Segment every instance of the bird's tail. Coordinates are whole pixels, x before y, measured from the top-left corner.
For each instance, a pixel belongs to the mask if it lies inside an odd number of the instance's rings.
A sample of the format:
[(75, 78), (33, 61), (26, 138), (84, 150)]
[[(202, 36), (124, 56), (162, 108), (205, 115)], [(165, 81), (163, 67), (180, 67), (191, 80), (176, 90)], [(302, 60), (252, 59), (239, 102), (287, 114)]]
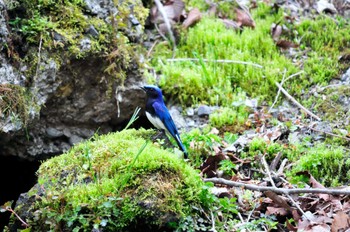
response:
[(175, 136), (175, 139), (177, 143), (177, 144), (184, 154), (184, 158), (186, 159), (188, 158), (188, 154), (178, 134)]

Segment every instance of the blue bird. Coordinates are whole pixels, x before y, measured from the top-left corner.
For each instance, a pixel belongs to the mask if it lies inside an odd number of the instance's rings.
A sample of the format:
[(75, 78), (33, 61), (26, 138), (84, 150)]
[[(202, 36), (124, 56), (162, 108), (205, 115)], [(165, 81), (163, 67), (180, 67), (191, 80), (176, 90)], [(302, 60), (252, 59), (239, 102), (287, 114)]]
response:
[(186, 150), (184, 146), (181, 141), (179, 133), (169, 112), (163, 100), (163, 97), (161, 89), (155, 86), (150, 85), (146, 85), (141, 87), (146, 93), (147, 95), (146, 108), (145, 112), (148, 119), (157, 129), (164, 130), (174, 138), (177, 144), (184, 154), (184, 158), (187, 159), (188, 155)]

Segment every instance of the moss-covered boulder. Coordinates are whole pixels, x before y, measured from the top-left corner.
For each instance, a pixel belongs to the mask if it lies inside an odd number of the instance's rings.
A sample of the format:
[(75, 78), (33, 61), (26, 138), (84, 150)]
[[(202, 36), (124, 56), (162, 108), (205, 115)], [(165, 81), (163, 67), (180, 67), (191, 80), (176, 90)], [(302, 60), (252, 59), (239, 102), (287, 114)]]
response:
[[(132, 129), (106, 135), (95, 137), (89, 141), (77, 145), (66, 153), (45, 161), (38, 170), (38, 184), (27, 193), (22, 195), (15, 209), (19, 216), (30, 225), (30, 231), (173, 231), (180, 221), (187, 216), (192, 215), (195, 208), (203, 208), (205, 198), (203, 184), (198, 173), (185, 162), (173, 154), (159, 148), (147, 141), (152, 135), (152, 130), (136, 130)], [(16, 231), (21, 223), (14, 216), (7, 230)]]

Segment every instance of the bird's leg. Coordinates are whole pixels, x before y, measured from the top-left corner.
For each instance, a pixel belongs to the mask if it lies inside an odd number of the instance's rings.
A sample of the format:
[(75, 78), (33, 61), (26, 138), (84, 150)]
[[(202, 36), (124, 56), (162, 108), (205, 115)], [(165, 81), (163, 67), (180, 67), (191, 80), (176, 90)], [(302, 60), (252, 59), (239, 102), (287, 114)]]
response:
[(162, 140), (161, 145), (165, 147), (172, 147), (173, 145), (169, 139), (165, 132), (165, 130), (159, 129), (158, 128), (158, 133), (153, 136), (151, 137), (153, 138), (151, 138), (153, 142), (158, 140)]

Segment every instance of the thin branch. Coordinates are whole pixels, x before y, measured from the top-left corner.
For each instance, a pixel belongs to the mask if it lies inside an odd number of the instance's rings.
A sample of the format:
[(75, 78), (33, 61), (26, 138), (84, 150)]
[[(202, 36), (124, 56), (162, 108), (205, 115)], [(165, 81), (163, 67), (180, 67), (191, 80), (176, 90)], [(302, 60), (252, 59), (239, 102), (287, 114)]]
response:
[[(275, 97), (275, 99), (268, 112), (269, 113), (270, 113), (274, 106), (276, 104), (281, 91), (279, 88), (278, 91)], [(282, 80), (280, 84), (282, 87), (285, 81), (286, 71), (286, 70), (285, 68), (284, 70)]]
[(156, 4), (158, 9), (162, 16), (165, 24), (167, 28), (170, 38), (171, 41), (173, 46), (173, 55), (172, 57), (176, 56), (175, 55), (176, 46), (176, 42), (175, 37), (172, 31), (170, 22), (168, 17), (167, 16), (163, 6), (160, 0), (154, 0), (155, 4)]
[(287, 194), (298, 194), (307, 193), (320, 194), (341, 195), (350, 195), (350, 191), (348, 190), (331, 189), (323, 188), (293, 188), (295, 189), (280, 188), (261, 186), (256, 185), (252, 184), (247, 184), (239, 182), (232, 181), (221, 178), (203, 178), (204, 182), (211, 182), (216, 184), (220, 184), (227, 185), (233, 187), (239, 187), (247, 189), (254, 191), (261, 191), (259, 192), (268, 191), (272, 191), (276, 193), (289, 195)]
[[(305, 71), (301, 71), (291, 75), (289, 77), (285, 78), (286, 73), (286, 69), (284, 69), (283, 77), (281, 82), (280, 84), (282, 87), (284, 83), (290, 79), (294, 77), (303, 73)], [(274, 101), (268, 112), (270, 112), (273, 108), (277, 101), (281, 91), (281, 89), (278, 89), (278, 91)]]
[(316, 120), (321, 121), (321, 120), (318, 116), (314, 114), (303, 106), (290, 95), (279, 83), (275, 82), (276, 85), (285, 95), (286, 96), (295, 104), (300, 108), (303, 110), (309, 115), (316, 119)]
[(304, 217), (310, 221), (311, 221), (311, 220), (308, 215), (304, 212), (298, 204), (299, 203), (295, 202), (293, 198), (288, 194), (286, 194), (286, 195), (295, 207), (302, 213)]
[(215, 227), (215, 220), (214, 215), (212, 211), (210, 211), (212, 224), (212, 228), (211, 231), (216, 232), (217, 231)]
[(150, 57), (151, 53), (153, 50), (155, 46), (158, 42), (158, 40), (155, 40), (151, 47), (147, 53), (146, 57), (148, 57), (146, 58)]
[(266, 161), (265, 156), (262, 156), (261, 159), (262, 162), (268, 176), (271, 184), (275, 189), (276, 187), (276, 186), (273, 180), (271, 175), (270, 170)]
[[(260, 68), (264, 68), (261, 65), (250, 62), (239, 61), (233, 60), (226, 60), (218, 59), (220, 60), (205, 59), (201, 59), (205, 62), (209, 62), (226, 63), (235, 63), (240, 64), (251, 65)], [(167, 59), (167, 61), (171, 62), (188, 61), (199, 61), (199, 59), (195, 58), (178, 58), (174, 59)]]
[(349, 138), (339, 135), (333, 133), (320, 130), (307, 126), (308, 129), (321, 133), (325, 133), (324, 134), (339, 138), (343, 139), (347, 141), (350, 141), (350, 138)]
[(12, 208), (8, 207), (6, 210), (12, 213), (20, 220), (23, 225), (27, 228), (29, 227), (29, 224), (24, 221)]

